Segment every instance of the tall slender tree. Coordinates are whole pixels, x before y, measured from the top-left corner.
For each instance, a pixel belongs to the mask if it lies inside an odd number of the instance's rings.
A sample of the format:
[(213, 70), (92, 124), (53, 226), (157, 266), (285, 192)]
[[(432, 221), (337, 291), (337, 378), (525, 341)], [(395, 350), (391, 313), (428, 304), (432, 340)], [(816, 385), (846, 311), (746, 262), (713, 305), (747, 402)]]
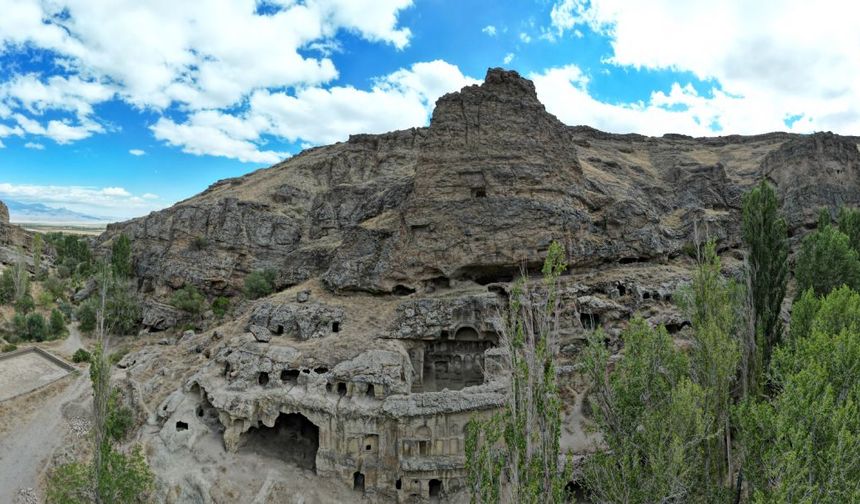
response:
[[(780, 216), (779, 205), (776, 194), (772, 187), (763, 180), (743, 197), (743, 210), (742, 233), (747, 249), (748, 270), (755, 324), (755, 333), (761, 340), (761, 366), (766, 369), (774, 347), (782, 341), (783, 327), (780, 317), (782, 303), (785, 297), (788, 277), (788, 253), (787, 226), (785, 220)], [(750, 370), (760, 375), (762, 370)]]

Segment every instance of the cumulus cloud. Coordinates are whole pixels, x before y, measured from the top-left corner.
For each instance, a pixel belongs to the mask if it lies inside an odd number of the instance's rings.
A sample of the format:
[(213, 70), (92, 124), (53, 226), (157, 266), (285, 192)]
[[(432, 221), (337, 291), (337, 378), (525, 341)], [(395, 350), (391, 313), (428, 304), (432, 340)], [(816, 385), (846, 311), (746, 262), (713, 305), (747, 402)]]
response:
[(24, 147), (29, 149), (36, 150), (44, 150), (45, 146), (42, 144), (34, 142), (25, 142)]
[(147, 153), (144, 150), (140, 149), (130, 149), (128, 154), (139, 157), (139, 156), (143, 156)]
[(481, 31), (491, 37), (496, 35), (497, 31), (495, 26), (493, 25), (488, 25), (483, 28), (482, 29)]
[(104, 187), (41, 185), (0, 183), (0, 199), (6, 198), (27, 203), (41, 203), (50, 206), (61, 206), (77, 211), (99, 216), (123, 218), (137, 215), (166, 206), (149, 195), (138, 196), (121, 187)]
[[(226, 2), (219, 0), (202, 0), (191, 2), (116, 0), (0, 0), (0, 53), (39, 48), (63, 70), (62, 75), (14, 74), (0, 85), (0, 119), (23, 115), (39, 124), (21, 129), (25, 134), (46, 136), (60, 143), (72, 142), (106, 130), (94, 115), (94, 105), (116, 98), (138, 107), (161, 111), (177, 109), (192, 114), (198, 111), (236, 109), (257, 89), (302, 89), (325, 84), (339, 75), (328, 54), (338, 46), (334, 36), (345, 30), (367, 40), (403, 49), (412, 37), (409, 29), (398, 25), (398, 14), (411, 6), (413, 0), (309, 0), (300, 3), (289, 0), (269, 0), (263, 13), (255, 1)], [(67, 117), (46, 122), (38, 117), (51, 110), (68, 113)], [(272, 159), (271, 153), (244, 153), (242, 159)], [(176, 118), (165, 114), (158, 130), (168, 130)], [(316, 50), (322, 57), (311, 56), (304, 50)], [(23, 122), (19, 120), (4, 125), (10, 127)], [(236, 151), (235, 145), (225, 151)]]
[(294, 93), (259, 90), (251, 96), (248, 110), (238, 117), (215, 111), (200, 111), (191, 115), (182, 124), (163, 118), (151, 127), (155, 136), (192, 154), (213, 154), (252, 162), (273, 163), (287, 157), (287, 153), (274, 151), (260, 151), (256, 148), (264, 134), (282, 138), (291, 142), (302, 141), (303, 146), (317, 145), (346, 140), (351, 133), (377, 133), (425, 125), (435, 102), (441, 95), (478, 82), (462, 74), (458, 67), (440, 60), (413, 64), (409, 69), (401, 69), (376, 80), (370, 90), (361, 90), (351, 86), (313, 87), (298, 90)]
[(790, 124), (793, 131), (831, 130), (852, 134), (860, 133), (860, 53), (856, 36), (860, 29), (860, 17), (847, 15), (830, 16), (826, 23), (809, 21), (820, 18), (822, 12), (841, 12), (844, 6), (836, 0), (813, 3), (795, 0), (784, 1), (776, 8), (767, 2), (752, 3), (739, 0), (721, 2), (665, 0), (634, 2), (622, 0), (560, 0), (551, 9), (550, 21), (553, 32), (558, 35), (584, 28), (609, 38), (612, 50), (606, 62), (617, 66), (639, 69), (689, 71), (702, 80), (719, 83), (707, 92), (714, 97), (704, 97), (678, 84), (665, 96), (652, 96), (653, 105), (672, 103), (674, 99), (691, 106), (687, 114), (717, 118), (725, 131), (750, 133), (786, 128), (785, 118), (803, 114), (803, 119)]
[(513, 60), (515, 56), (514, 53), (507, 53), (503, 59), (503, 63), (506, 65), (511, 63)]

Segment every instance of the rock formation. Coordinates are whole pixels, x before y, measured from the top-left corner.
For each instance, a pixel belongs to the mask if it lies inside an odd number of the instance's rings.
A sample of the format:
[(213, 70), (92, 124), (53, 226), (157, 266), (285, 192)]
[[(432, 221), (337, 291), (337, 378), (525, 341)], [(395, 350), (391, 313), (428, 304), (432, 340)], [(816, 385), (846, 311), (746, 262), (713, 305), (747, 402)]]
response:
[[(671, 302), (676, 289), (688, 282), (693, 262), (687, 253), (695, 232), (716, 238), (727, 271), (738, 270), (741, 258), (739, 230), (741, 193), (763, 177), (776, 184), (794, 243), (815, 224), (818, 207), (860, 203), (860, 155), (858, 139), (825, 133), (714, 137), (616, 135), (561, 123), (538, 102), (533, 84), (515, 73), (492, 68), (483, 83), (439, 98), (429, 127), (376, 135), (355, 135), (345, 142), (309, 150), (273, 167), (214, 184), (203, 193), (160, 212), (109, 227), (98, 243), (106, 248), (121, 231), (132, 239), (135, 271), (146, 297), (145, 323), (152, 332), (178, 325), (181, 315), (163, 303), (173, 290), (191, 283), (210, 295), (238, 296), (250, 271), (274, 270), (278, 294), (253, 302), (238, 303), (235, 318), (216, 328), (130, 354), (120, 363), (127, 388), (158, 434), (141, 434), (152, 447), (161, 496), (168, 502), (253, 501), (261, 484), (270, 496), (289, 493), (284, 474), (303, 470), (334, 481), (331, 492), (354, 489), (374, 502), (416, 502), (462, 498), (464, 482), (464, 427), (469, 418), (491, 414), (504, 400), (505, 375), (499, 366), (499, 313), (514, 277), (539, 267), (552, 240), (564, 244), (570, 269), (562, 279), (563, 302), (561, 374), (566, 413), (563, 446), (581, 456), (594, 446), (583, 428), (585, 388), (572, 365), (588, 331), (601, 324), (611, 347), (619, 350), (618, 333), (635, 313), (683, 338), (688, 324)], [(239, 470), (255, 454), (290, 465), (272, 472), (264, 484)], [(179, 459), (185, 465), (180, 473), (172, 470)]]
[(9, 218), (9, 212), (7, 206), (0, 200), (0, 265), (8, 265), (22, 260), (32, 268), (32, 259), (28, 253), (32, 243), (32, 234), (15, 225), (11, 224)]
[(0, 224), (8, 224), (10, 223), (8, 207), (1, 200), (0, 202)]

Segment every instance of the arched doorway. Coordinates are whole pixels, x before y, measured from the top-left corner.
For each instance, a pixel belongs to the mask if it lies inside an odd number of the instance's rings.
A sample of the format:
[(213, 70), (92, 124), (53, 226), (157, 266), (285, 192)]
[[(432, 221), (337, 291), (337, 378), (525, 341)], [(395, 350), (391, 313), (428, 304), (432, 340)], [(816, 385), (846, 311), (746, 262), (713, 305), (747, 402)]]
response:
[(276, 421), (274, 426), (270, 428), (263, 425), (251, 428), (243, 437), (240, 452), (250, 452), (263, 456), (285, 460), (305, 469), (316, 471), (316, 456), (319, 446), (319, 428), (303, 415), (298, 413), (287, 414), (281, 413)]

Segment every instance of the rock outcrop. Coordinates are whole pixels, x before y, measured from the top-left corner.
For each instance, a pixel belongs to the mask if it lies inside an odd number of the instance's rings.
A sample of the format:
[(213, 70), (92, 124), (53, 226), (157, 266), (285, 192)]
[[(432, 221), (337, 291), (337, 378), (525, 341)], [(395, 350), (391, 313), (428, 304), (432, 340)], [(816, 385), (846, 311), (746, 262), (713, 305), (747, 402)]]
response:
[[(152, 450), (162, 498), (169, 502), (206, 502), (228, 494), (234, 500), (265, 502), (256, 491), (240, 486), (242, 465), (261, 456), (277, 466), (270, 486), (289, 488), (285, 474), (302, 469), (332, 481), (333, 490), (353, 488), (372, 502), (420, 502), (433, 498), (456, 500), (465, 486), (464, 427), (469, 418), (490, 416), (503, 403), (507, 376), (500, 314), (516, 276), (535, 274), (553, 240), (563, 243), (570, 268), (561, 281), (561, 388), (566, 407), (562, 447), (582, 456), (597, 446), (586, 427), (587, 390), (573, 365), (588, 333), (602, 325), (609, 348), (619, 351), (618, 335), (632, 316), (641, 316), (683, 340), (690, 324), (672, 303), (676, 291), (688, 283), (694, 262), (687, 254), (697, 232), (717, 239), (726, 273), (737, 274), (742, 261), (739, 223), (742, 192), (764, 177), (776, 185), (794, 242), (815, 225), (818, 207), (860, 203), (860, 155), (857, 138), (821, 133), (715, 137), (617, 135), (561, 123), (539, 103), (533, 84), (513, 72), (491, 68), (484, 83), (439, 98), (429, 127), (376, 135), (356, 135), (343, 143), (311, 149), (276, 166), (214, 184), (201, 194), (162, 211), (109, 227), (97, 242), (105, 249), (120, 232), (132, 238), (135, 274), (145, 297), (145, 323), (152, 332), (180, 325), (183, 314), (163, 303), (173, 290), (192, 283), (210, 296), (237, 296), (250, 271), (275, 271), (277, 293), (262, 300), (235, 302), (234, 319), (208, 331), (147, 348), (124, 359), (126, 383), (153, 426), (141, 434)], [(193, 475), (174, 471), (175, 459), (202, 465)]]
[(0, 203), (0, 224), (8, 224), (10, 223), (9, 212), (8, 208), (1, 200)]

